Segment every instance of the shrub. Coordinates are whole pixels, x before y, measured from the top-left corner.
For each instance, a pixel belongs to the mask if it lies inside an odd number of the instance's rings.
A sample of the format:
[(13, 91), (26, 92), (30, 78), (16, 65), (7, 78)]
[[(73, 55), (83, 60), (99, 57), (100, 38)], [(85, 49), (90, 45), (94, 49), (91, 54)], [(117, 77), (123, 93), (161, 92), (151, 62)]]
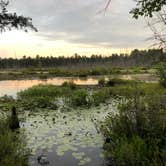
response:
[(158, 66), (157, 71), (157, 75), (158, 75), (160, 80), (159, 80), (161, 85), (166, 88), (166, 64), (162, 64)]
[(70, 98), (70, 103), (71, 101), (72, 106), (87, 106), (88, 104), (88, 100), (87, 99), (88, 95), (87, 91), (82, 89), (83, 90), (78, 90), (74, 91)]
[(112, 156), (115, 161), (116, 165), (142, 166), (147, 165), (164, 165), (166, 162), (166, 136), (165, 138), (166, 132), (166, 104), (164, 104), (166, 100), (165, 96), (161, 98), (157, 96), (153, 98), (154, 96), (141, 98), (137, 97), (128, 101), (123, 103), (119, 108), (119, 112), (113, 116), (113, 115), (108, 117), (102, 130), (107, 141), (105, 145), (106, 151)]

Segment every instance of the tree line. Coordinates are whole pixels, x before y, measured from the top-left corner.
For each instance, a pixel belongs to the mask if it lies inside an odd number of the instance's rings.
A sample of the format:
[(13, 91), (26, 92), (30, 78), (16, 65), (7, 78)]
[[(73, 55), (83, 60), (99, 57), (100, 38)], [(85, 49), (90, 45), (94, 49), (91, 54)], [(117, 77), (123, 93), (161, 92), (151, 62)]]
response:
[(35, 58), (24, 56), (20, 59), (14, 58), (0, 58), (0, 69), (11, 69), (32, 68), (48, 68), (69, 67), (77, 67), (84, 68), (100, 66), (101, 67), (133, 67), (137, 66), (142, 67), (151, 67), (156, 64), (162, 62), (166, 62), (166, 53), (161, 49), (157, 49), (141, 50), (135, 49), (129, 54), (113, 54), (110, 56), (95, 55), (91, 55), (90, 57), (85, 56), (81, 56), (77, 54), (74, 55), (70, 57), (61, 56), (57, 57), (50, 56), (44, 57), (37, 55)]

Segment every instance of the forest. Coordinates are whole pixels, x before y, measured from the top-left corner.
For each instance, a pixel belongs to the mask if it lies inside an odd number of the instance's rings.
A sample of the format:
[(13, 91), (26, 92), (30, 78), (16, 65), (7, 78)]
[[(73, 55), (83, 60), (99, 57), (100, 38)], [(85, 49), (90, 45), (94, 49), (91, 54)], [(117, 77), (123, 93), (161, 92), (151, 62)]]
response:
[(81, 56), (77, 54), (74, 55), (70, 57), (63, 56), (45, 57), (41, 57), (38, 55), (34, 58), (26, 56), (24, 56), (20, 59), (8, 58), (1, 58), (0, 61), (0, 69), (11, 69), (32, 68), (52, 68), (67, 67), (65, 68), (71, 67), (76, 68), (107, 67), (111, 68), (118, 67), (126, 68), (131, 67), (147, 67), (149, 68), (161, 62), (166, 62), (166, 54), (162, 49), (158, 49), (140, 50), (135, 49), (129, 54), (131, 55), (125, 54), (112, 54), (111, 56), (93, 55), (89, 57), (87, 56)]

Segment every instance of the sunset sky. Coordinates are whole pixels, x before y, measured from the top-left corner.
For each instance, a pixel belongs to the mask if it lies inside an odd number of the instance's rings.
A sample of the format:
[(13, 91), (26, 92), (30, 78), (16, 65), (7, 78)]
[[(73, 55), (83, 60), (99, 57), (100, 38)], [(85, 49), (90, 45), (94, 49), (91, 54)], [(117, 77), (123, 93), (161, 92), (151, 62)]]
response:
[(83, 55), (99, 54), (108, 55), (115, 52), (119, 53), (122, 52), (127, 52), (135, 48), (146, 49), (151, 43), (145, 39), (151, 37), (151, 32), (146, 26), (144, 19), (136, 20), (133, 19), (129, 12), (134, 6), (135, 4), (133, 0), (113, 0), (109, 8), (105, 14), (103, 13), (98, 14), (97, 12), (104, 8), (108, 0), (85, 0), (87, 1), (79, 0), (12, 0), (8, 9), (12, 12), (16, 12), (22, 15), (28, 16), (33, 18), (33, 23), (40, 32), (32, 32), (26, 33), (22, 31), (13, 31), (0, 34), (0, 57), (22, 57), (23, 55), (30, 56), (35, 56), (38, 54), (42, 56), (57, 56), (61, 55), (70, 56), (76, 53)]

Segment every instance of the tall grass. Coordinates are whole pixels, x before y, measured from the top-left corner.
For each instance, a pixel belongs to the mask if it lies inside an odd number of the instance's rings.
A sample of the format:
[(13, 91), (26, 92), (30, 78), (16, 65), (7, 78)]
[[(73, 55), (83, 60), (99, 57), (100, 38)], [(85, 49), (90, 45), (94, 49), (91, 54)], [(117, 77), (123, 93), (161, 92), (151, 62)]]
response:
[(151, 96), (147, 97), (133, 96), (133, 99), (128, 100), (128, 101), (123, 103), (119, 108), (119, 112), (113, 116), (113, 114), (106, 119), (104, 128), (102, 128), (102, 132), (106, 138), (105, 148), (108, 156), (108, 153), (114, 160), (116, 165), (137, 166), (144, 166), (148, 165), (153, 166), (164, 166), (166, 162), (166, 96), (160, 97), (162, 96)]
[(93, 91), (92, 97), (94, 105), (97, 106), (101, 104), (99, 103), (104, 103), (110, 96), (110, 92), (109, 88), (103, 88), (99, 90), (98, 90), (94, 92)]
[(3, 166), (28, 166), (28, 152), (25, 147), (25, 143), (22, 137), (16, 132), (10, 130), (9, 123), (9, 117), (8, 119), (4, 119), (0, 118), (0, 165)]
[(53, 85), (41, 85), (35, 86), (19, 93), (18, 94), (18, 100), (25, 109), (31, 110), (34, 108), (57, 108), (56, 103), (56, 99), (62, 97), (66, 99), (64, 104), (68, 104), (71, 107), (87, 107), (94, 105), (96, 106), (104, 102), (110, 97), (110, 93), (109, 88), (105, 87), (104, 87), (100, 90), (101, 89), (91, 90), (89, 92), (89, 89), (85, 87), (80, 87), (71, 82), (66, 82), (61, 86), (60, 87)]
[(88, 92), (86, 90), (82, 89), (74, 91), (69, 99), (72, 106), (79, 106), (77, 107), (83, 106), (87, 106), (89, 104), (88, 101)]

